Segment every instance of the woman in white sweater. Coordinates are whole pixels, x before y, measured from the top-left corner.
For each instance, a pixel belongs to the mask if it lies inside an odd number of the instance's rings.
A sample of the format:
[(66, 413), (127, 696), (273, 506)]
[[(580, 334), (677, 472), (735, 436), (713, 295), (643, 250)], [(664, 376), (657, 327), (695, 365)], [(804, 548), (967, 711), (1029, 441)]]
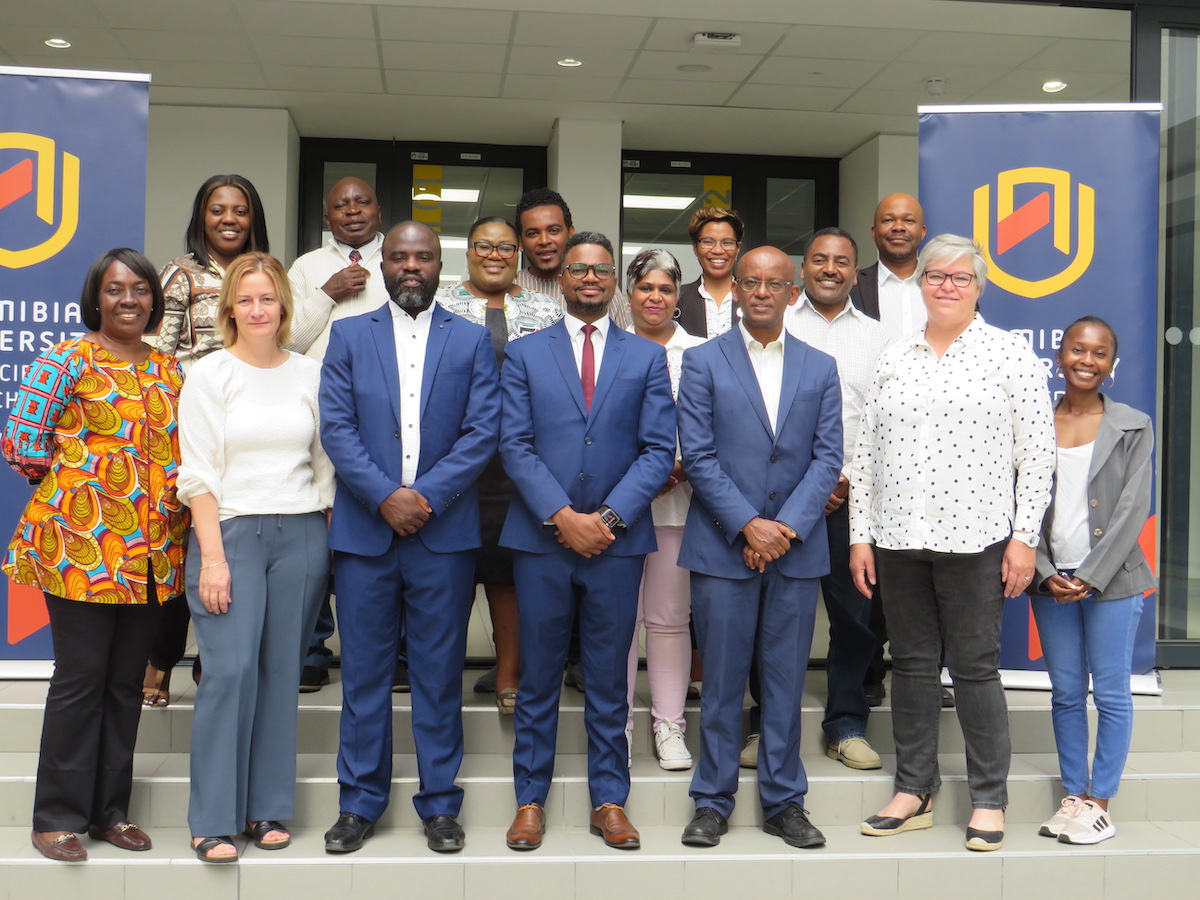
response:
[(288, 279), (279, 261), (263, 253), (247, 253), (232, 261), (221, 289), (217, 314), (225, 346), (197, 362), (189, 373), (180, 400), (181, 459), (178, 494), (191, 507), (193, 523), (186, 568), (187, 596), (206, 673), (197, 693), (192, 733), (189, 820), (194, 851), (203, 862), (231, 863), (239, 857), (231, 835), (241, 831), (263, 850), (286, 847), (291, 837), (282, 823), (294, 813), (297, 714), (296, 691), (307, 636), (311, 633), (328, 572), (326, 512), (333, 500), (333, 471), (319, 443), (318, 403), (319, 363), (283, 349), (293, 308)]

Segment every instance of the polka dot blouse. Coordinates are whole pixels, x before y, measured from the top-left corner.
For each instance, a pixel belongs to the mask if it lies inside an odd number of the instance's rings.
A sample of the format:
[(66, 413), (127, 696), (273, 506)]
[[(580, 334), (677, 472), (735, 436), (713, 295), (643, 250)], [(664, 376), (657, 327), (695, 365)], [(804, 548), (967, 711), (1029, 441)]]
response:
[(1038, 533), (1049, 499), (1056, 447), (1046, 371), (1023, 338), (990, 326), (978, 315), (939, 359), (922, 334), (889, 346), (881, 355), (867, 402), (850, 473), (850, 542), (873, 543), (890, 550), (926, 549), (938, 552), (974, 553), (1011, 536), (1013, 529)]

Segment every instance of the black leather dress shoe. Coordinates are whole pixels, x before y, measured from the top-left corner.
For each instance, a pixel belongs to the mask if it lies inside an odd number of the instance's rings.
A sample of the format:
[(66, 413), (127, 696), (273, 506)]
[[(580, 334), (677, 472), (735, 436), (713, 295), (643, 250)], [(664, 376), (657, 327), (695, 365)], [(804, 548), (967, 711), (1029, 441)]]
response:
[(330, 684), (330, 678), (328, 670), (320, 667), (307, 665), (303, 667), (299, 687), (299, 693), (310, 693), (319, 691), (321, 687)]
[(806, 810), (791, 802), (780, 812), (764, 821), (763, 831), (768, 834), (781, 837), (788, 845), (799, 848), (810, 848), (825, 845), (825, 836), (808, 821)]
[(864, 694), (869, 708), (877, 708), (881, 706), (886, 696), (886, 689), (883, 681), (878, 683), (864, 684)]
[(423, 824), (428, 846), (432, 850), (438, 852), (454, 852), (462, 850), (465, 844), (465, 833), (454, 816), (443, 814), (428, 817), (423, 820)]
[(341, 812), (336, 822), (324, 835), (326, 851), (330, 853), (347, 853), (359, 850), (367, 838), (371, 837), (374, 833), (374, 824), (354, 813)]
[(727, 834), (728, 828), (728, 821), (722, 814), (710, 807), (699, 807), (690, 823), (684, 829), (681, 840), (684, 845), (700, 847), (710, 847), (719, 845), (721, 835)]

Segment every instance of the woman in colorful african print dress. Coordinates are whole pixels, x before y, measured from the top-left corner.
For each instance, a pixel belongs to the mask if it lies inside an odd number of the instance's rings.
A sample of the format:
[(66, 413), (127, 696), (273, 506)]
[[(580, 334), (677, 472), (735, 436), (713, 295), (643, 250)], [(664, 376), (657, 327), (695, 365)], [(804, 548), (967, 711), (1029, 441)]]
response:
[(78, 834), (83, 832), (127, 850), (149, 850), (150, 838), (128, 819), (133, 754), (141, 705), (141, 684), (145, 660), (159, 620), (161, 603), (183, 591), (182, 567), (188, 518), (175, 493), (178, 452), (176, 409), (182, 378), (177, 361), (144, 343), (141, 336), (156, 329), (163, 315), (163, 295), (153, 267), (141, 253), (123, 247), (103, 254), (87, 273), (80, 302), (85, 336), (57, 344), (32, 363), (5, 429), (2, 452), (11, 466), (37, 486), (9, 546), (3, 569), (16, 583), (40, 588), (46, 596), (55, 660), (45, 711), (34, 803), (32, 843), (45, 857), (65, 861), (87, 859)]

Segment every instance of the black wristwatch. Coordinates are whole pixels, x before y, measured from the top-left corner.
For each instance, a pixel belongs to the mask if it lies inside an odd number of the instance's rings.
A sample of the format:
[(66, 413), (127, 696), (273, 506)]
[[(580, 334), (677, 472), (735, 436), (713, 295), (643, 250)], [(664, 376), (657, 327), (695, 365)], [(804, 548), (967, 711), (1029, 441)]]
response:
[(598, 512), (603, 523), (610, 529), (620, 528), (624, 529), (626, 525), (619, 515), (608, 505), (604, 505), (599, 508)]

